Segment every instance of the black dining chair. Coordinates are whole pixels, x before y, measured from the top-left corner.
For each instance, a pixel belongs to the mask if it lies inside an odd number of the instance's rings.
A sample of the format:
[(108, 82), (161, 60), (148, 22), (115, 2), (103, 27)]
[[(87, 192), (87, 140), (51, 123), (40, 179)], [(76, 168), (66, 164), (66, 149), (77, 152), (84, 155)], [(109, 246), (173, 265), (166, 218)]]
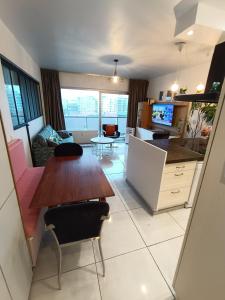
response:
[(108, 203), (104, 202), (95, 201), (86, 202), (77, 204), (61, 206), (53, 208), (51, 208), (45, 213), (44, 217), (46, 229), (51, 232), (57, 245), (58, 255), (58, 281), (59, 289), (61, 289), (61, 280), (62, 258), (62, 253), (61, 251), (62, 247), (69, 246), (73, 243), (84, 240), (91, 239), (97, 239), (103, 267), (103, 277), (105, 274), (105, 268), (101, 244), (101, 231), (104, 220), (108, 218), (109, 212), (109, 207)]
[(75, 143), (63, 143), (57, 146), (56, 147), (54, 151), (54, 155), (57, 157), (64, 156), (81, 156), (83, 153), (83, 149), (79, 144)]

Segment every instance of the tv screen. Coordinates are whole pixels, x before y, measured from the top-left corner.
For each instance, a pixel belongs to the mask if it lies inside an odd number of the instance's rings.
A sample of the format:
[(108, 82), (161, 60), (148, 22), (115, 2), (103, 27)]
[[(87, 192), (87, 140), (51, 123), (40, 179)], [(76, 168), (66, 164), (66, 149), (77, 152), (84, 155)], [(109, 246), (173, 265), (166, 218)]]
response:
[(174, 105), (172, 104), (153, 104), (152, 118), (152, 122), (168, 126), (172, 126), (173, 117)]

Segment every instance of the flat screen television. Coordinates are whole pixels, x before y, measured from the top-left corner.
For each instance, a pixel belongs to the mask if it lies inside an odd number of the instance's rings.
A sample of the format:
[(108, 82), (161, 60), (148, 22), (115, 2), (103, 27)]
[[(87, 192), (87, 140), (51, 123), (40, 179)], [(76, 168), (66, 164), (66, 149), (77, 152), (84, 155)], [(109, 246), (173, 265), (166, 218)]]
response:
[(172, 126), (173, 116), (174, 109), (174, 105), (172, 104), (168, 104), (162, 103), (164, 104), (153, 104), (152, 115), (152, 122), (168, 126)]

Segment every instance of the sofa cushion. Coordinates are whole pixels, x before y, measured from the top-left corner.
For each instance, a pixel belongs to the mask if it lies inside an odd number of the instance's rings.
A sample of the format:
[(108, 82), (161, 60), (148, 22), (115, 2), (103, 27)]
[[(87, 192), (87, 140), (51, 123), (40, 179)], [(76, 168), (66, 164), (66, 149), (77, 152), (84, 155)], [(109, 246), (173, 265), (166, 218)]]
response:
[(27, 168), (24, 173), (23, 175), (17, 183), (16, 186), (17, 191), (18, 195), (19, 205), (20, 203), (21, 213), (22, 217), (26, 235), (27, 237), (31, 237), (35, 232), (39, 217), (40, 213), (40, 209), (32, 208), (29, 207), (32, 199), (37, 188), (43, 173), (44, 169), (43, 167), (38, 167), (34, 168)]
[(73, 143), (74, 141), (74, 140), (73, 136), (69, 136), (71, 137), (65, 138), (60, 142), (60, 144), (63, 143)]
[(12, 167), (13, 174), (15, 182), (17, 182), (21, 177), (27, 168), (27, 164), (25, 156), (24, 148), (22, 140), (17, 139), (10, 142), (8, 145), (9, 154)]
[(48, 125), (40, 131), (33, 140), (32, 145), (32, 150), (34, 166), (44, 166), (49, 158), (53, 156), (54, 156), (54, 149), (56, 145), (52, 145), (54, 144), (48, 142), (49, 138), (50, 140), (52, 139), (56, 140), (57, 145), (63, 143), (73, 142), (73, 137), (71, 136), (67, 138), (62, 138), (55, 130), (54, 131), (50, 125)]
[(60, 142), (61, 140), (62, 142), (62, 137), (49, 125), (47, 125), (34, 137), (32, 145), (32, 148), (47, 147), (48, 147), (48, 140), (51, 139), (55, 139)]

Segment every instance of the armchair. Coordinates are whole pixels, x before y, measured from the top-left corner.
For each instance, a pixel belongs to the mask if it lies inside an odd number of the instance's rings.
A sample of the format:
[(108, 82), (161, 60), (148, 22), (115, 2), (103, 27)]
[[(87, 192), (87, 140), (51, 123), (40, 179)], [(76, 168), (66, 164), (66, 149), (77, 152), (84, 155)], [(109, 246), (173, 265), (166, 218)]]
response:
[(118, 125), (110, 124), (104, 124), (102, 125), (103, 131), (103, 135), (106, 137), (114, 138), (115, 139), (120, 137), (120, 132), (118, 130)]

